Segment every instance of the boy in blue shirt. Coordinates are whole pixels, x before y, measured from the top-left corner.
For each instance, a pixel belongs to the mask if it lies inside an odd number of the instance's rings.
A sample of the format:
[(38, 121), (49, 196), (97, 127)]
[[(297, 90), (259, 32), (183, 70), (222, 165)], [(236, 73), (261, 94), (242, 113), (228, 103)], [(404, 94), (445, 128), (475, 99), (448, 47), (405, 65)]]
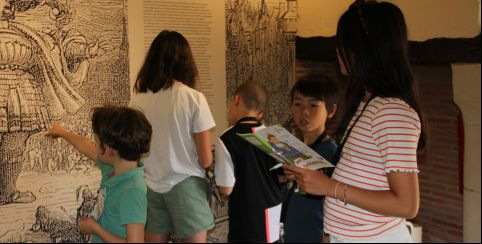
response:
[[(337, 105), (336, 106), (338, 92), (336, 83), (331, 79), (319, 74), (308, 74), (296, 82), (291, 91), (292, 112), (294, 123), (302, 135), (304, 143), (311, 147), (315, 151), (333, 164), (336, 164), (335, 160), (336, 156), (337, 146), (336, 142), (326, 133), (326, 122), (334, 116), (336, 111)], [(286, 204), (286, 215), (284, 225), (285, 234), (284, 238), (286, 243), (311, 243), (322, 242), (323, 234), (323, 197), (304, 194), (297, 192), (291, 192)], [(329, 175), (333, 172), (333, 168), (324, 169), (325, 174)]]
[(105, 242), (144, 242), (144, 227), (147, 216), (147, 190), (144, 180), (144, 166), (139, 160), (143, 154), (149, 152), (152, 129), (150, 124), (142, 112), (124, 106), (105, 106), (94, 109), (92, 116), (92, 127), (95, 138), (95, 144), (87, 138), (64, 129), (57, 122), (53, 123), (52, 128), (44, 135), (53, 138), (63, 138), (81, 153), (96, 161), (100, 168), (102, 175), (96, 208), (98, 216), (82, 218), (77, 225), (83, 234), (92, 234), (92, 243)]

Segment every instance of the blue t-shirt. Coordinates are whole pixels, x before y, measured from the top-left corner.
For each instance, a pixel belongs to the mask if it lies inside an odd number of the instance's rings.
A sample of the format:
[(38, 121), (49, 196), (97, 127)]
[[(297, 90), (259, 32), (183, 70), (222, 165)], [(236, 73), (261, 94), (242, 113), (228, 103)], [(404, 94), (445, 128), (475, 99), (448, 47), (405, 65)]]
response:
[[(324, 200), (308, 197), (297, 192), (293, 192), (288, 200), (288, 203), (285, 222), (284, 221), (285, 234), (284, 238), (286, 243), (318, 243), (322, 241), (323, 235), (323, 206)], [(337, 162), (333, 162), (336, 156), (337, 146), (336, 142), (332, 139), (324, 140), (321, 135), (310, 147), (327, 160), (336, 165)], [(326, 171), (331, 171), (334, 169), (329, 169)], [(331, 173), (325, 171), (325, 173)]]
[[(113, 176), (114, 170), (112, 166), (103, 163), (97, 159), (102, 175), (98, 197), (98, 204), (103, 204), (98, 222), (103, 228), (112, 234), (122, 238), (126, 240), (126, 224), (145, 224), (147, 216), (147, 188), (144, 179), (144, 166), (140, 161), (137, 168), (128, 171), (117, 176)], [(104, 241), (96, 235), (92, 235), (92, 243), (102, 243)]]

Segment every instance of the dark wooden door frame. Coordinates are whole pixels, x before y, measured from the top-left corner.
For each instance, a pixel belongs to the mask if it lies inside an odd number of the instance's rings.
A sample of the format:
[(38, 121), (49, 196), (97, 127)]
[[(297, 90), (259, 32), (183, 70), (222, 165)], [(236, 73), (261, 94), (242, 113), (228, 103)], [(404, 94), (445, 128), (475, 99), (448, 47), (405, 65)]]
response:
[[(431, 64), (454, 63), (480, 63), (481, 56), (480, 49), (481, 33), (475, 37), (471, 38), (436, 38), (421, 42), (413, 41), (409, 42), (410, 59), (413, 64)], [(319, 61), (322, 62), (336, 62), (337, 60), (335, 49), (336, 45), (335, 37), (310, 37), (310, 38), (296, 37), (296, 59)]]

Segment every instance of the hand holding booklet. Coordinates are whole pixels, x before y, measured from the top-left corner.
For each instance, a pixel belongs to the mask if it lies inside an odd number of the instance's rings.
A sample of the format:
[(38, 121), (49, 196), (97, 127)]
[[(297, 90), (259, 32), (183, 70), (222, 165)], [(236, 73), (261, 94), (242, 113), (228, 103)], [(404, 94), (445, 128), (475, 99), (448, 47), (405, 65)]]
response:
[(266, 127), (261, 127), (252, 133), (237, 134), (255, 146), (268, 154), (283, 164), (288, 164), (295, 165), (299, 167), (314, 170), (330, 167), (334, 167), (333, 165), (285, 129), (280, 124)]

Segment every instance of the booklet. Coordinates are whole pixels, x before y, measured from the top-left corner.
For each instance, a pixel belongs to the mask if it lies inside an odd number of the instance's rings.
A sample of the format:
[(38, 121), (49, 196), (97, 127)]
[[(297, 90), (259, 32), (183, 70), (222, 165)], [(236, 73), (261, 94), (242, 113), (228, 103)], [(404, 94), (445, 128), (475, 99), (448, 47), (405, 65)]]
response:
[(271, 169), (277, 168), (286, 163), (300, 167), (315, 170), (334, 166), (308, 146), (302, 142), (283, 127), (279, 124), (271, 126), (258, 128), (254, 133), (237, 134), (255, 146), (279, 161), (281, 163)]

